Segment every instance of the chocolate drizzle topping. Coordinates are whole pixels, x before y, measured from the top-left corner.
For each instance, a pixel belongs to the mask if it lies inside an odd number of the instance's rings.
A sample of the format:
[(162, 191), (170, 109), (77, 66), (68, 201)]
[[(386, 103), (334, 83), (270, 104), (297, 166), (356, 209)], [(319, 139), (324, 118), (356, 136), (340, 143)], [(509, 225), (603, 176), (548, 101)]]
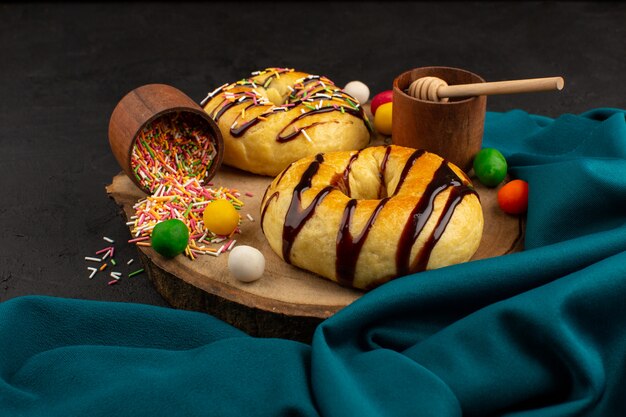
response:
[(267, 209), (272, 199), (278, 199), (279, 195), (280, 195), (279, 191), (276, 191), (266, 200), (261, 212), (260, 227), (261, 225), (262, 232), (264, 232), (264, 220)]
[(289, 125), (285, 126), (285, 127), (278, 135), (276, 141), (282, 143), (287, 142), (292, 140), (300, 134), (302, 130), (305, 130), (313, 127), (317, 125), (329, 123), (338, 123), (337, 121), (319, 122), (315, 122), (307, 126), (302, 128), (296, 129), (291, 133), (285, 136), (280, 135), (285, 131), (285, 129), (293, 123), (293, 120)]
[[(300, 134), (303, 129), (307, 129), (317, 125), (330, 122), (316, 122), (310, 125), (296, 130), (292, 133), (285, 136), (282, 135), (287, 129), (295, 123), (307, 117), (312, 116), (316, 114), (320, 114), (339, 110), (332, 106), (328, 106), (317, 109), (301, 114), (296, 117), (280, 131), (276, 139), (277, 141), (282, 143), (287, 142), (293, 139)], [(351, 114), (355, 116), (360, 117), (362, 112), (352, 109), (344, 109), (345, 112)], [(335, 120), (331, 122), (337, 123)]]
[(353, 282), (356, 269), (356, 265), (362, 248), (371, 229), (378, 215), (390, 198), (383, 198), (378, 204), (368, 219), (365, 225), (361, 231), (357, 236), (353, 236), (350, 231), (350, 227), (354, 213), (357, 206), (357, 200), (351, 199), (345, 207), (339, 229), (336, 246), (336, 269), (337, 279), (339, 283), (346, 286), (350, 286)]
[(361, 152), (361, 149), (352, 155), (346, 167), (340, 177), (342, 191), (348, 196), (351, 197), (351, 191), (350, 186), (349, 177), (351, 170), (352, 165), (359, 156)]
[[(462, 201), (465, 195), (476, 194), (475, 190), (463, 182), (444, 159), (437, 169), (415, 206), (411, 211), (401, 233), (396, 253), (396, 277), (424, 270), (428, 263), (432, 251), (443, 234), (456, 208)], [(318, 154), (303, 173), (300, 180), (294, 189), (284, 223), (282, 237), (282, 254), (285, 261), (291, 264), (291, 250), (298, 234), (315, 213), (316, 209), (333, 190), (337, 190), (342, 182), (346, 191), (346, 195), (350, 196), (348, 177), (352, 164), (359, 157), (360, 151), (352, 155), (343, 173), (339, 173), (331, 180), (332, 184), (323, 188), (312, 200), (306, 208), (302, 207), (302, 194), (311, 188), (313, 179), (324, 161), (323, 154)], [(359, 233), (355, 234), (351, 233), (351, 226), (359, 201), (351, 198), (344, 208), (336, 240), (336, 275), (339, 283), (346, 286), (353, 284), (357, 263), (362, 249), (370, 231), (382, 210), (392, 197), (380, 199)], [(444, 206), (433, 230), (412, 263), (410, 257), (412, 248), (432, 215), (436, 197), (451, 186), (451, 188)], [(422, 150), (417, 150), (408, 158), (393, 195), (397, 195), (416, 161), (426, 152)], [(391, 148), (387, 147), (380, 168), (380, 179), (384, 182), (385, 171)], [(279, 197), (277, 190), (264, 203), (261, 215), (261, 226), (270, 201)]]
[[(342, 111), (338, 108), (328, 106), (306, 112), (297, 116), (282, 129), (277, 136), (276, 141), (282, 143), (295, 139), (302, 131), (320, 124), (331, 123), (338, 123), (337, 121), (315, 122), (310, 125), (294, 130), (291, 134), (284, 135), (285, 131), (296, 122), (306, 117), (318, 114), (334, 111)], [(270, 111), (262, 114), (242, 124), (231, 127), (230, 132), (233, 137), (241, 137), (246, 131), (260, 122), (274, 114), (281, 112)], [(250, 101), (251, 99), (246, 98), (240, 102), (229, 102), (225, 104), (220, 108), (212, 113), (211, 116), (216, 122), (228, 110), (234, 106)], [(345, 112), (357, 117), (363, 117), (363, 111), (346, 108), (343, 108)], [(246, 110), (257, 105), (253, 104), (246, 107)]]
[[(285, 130), (296, 122), (308, 116), (334, 111), (350, 114), (363, 120), (368, 130), (372, 132), (372, 128), (366, 117), (362, 106), (354, 106), (356, 100), (346, 93), (338, 89), (331, 81), (317, 75), (311, 75), (299, 81), (302, 86), (297, 95), (291, 94), (289, 103), (295, 107), (299, 105), (304, 105), (312, 109), (297, 116), (279, 132), (276, 138), (277, 142), (284, 143), (294, 139), (300, 135), (301, 131), (318, 125), (337, 121), (316, 122), (304, 127), (299, 128), (286, 135)], [(235, 101), (227, 100), (223, 94), (222, 99), (209, 115), (217, 122), (230, 108), (252, 101), (256, 103), (247, 106), (246, 110), (252, 107), (261, 106), (268, 106), (267, 102), (256, 102), (253, 97), (244, 92), (238, 92), (233, 95), (241, 94)], [(273, 108), (241, 124), (236, 124), (230, 127), (230, 134), (234, 137), (242, 137), (246, 131), (274, 114), (284, 112), (284, 108)], [(335, 92), (330, 95), (335, 100), (350, 103), (350, 107), (336, 104), (329, 106), (317, 108), (312, 107), (315, 98), (319, 98), (316, 94), (324, 94), (325, 97), (327, 88), (333, 88)], [(253, 82), (252, 78), (240, 81), (234, 86), (262, 86), (266, 88), (278, 77), (277, 73), (291, 72), (280, 70), (271, 72), (263, 81)], [(316, 91), (314, 86), (311, 90), (304, 91), (305, 86), (314, 82), (321, 82), (322, 79), (328, 83), (321, 92)], [(214, 93), (215, 95), (219, 91), (223, 92), (228, 89), (223, 86)], [(333, 102), (329, 98), (321, 98), (328, 102)], [(216, 96), (211, 96), (211, 100), (215, 99)], [(208, 102), (202, 106), (206, 107)]]
[(295, 186), (285, 220), (283, 228), (283, 237), (282, 252), (283, 258), (286, 262), (291, 263), (291, 249), (298, 234), (315, 212), (317, 207), (329, 193), (335, 189), (334, 187), (329, 185), (320, 191), (306, 208), (302, 208), (302, 196), (305, 191), (311, 188), (312, 179), (317, 173), (321, 164), (324, 160), (322, 154), (318, 154), (305, 171), (302, 176), (299, 183)]
[[(271, 200), (275, 197), (277, 199), (279, 195), (278, 191), (274, 192), (266, 201), (267, 194), (271, 186), (271, 183), (266, 189), (263, 196), (261, 200), (262, 207), (260, 224), (263, 232), (264, 217)], [(279, 175), (275, 181), (276, 188), (280, 183), (287, 172), (293, 164), (293, 162), (291, 162)]]
[[(259, 123), (262, 119), (261, 119), (257, 116), (249, 121), (237, 126), (233, 127), (230, 128), (230, 132), (233, 137), (240, 137), (250, 128)], [(266, 113), (263, 117), (267, 117)]]
[[(432, 179), (424, 191), (422, 196), (410, 214), (401, 234), (396, 255), (397, 275), (400, 276), (425, 269), (432, 250), (447, 225), (452, 213), (464, 195), (475, 192), (474, 190), (464, 184), (444, 160), (434, 174)], [(447, 203), (438, 222), (439, 234), (435, 237), (431, 235), (411, 266), (410, 263), (410, 256), (412, 248), (430, 217), (433, 211), (435, 198), (448, 187), (454, 187), (458, 189), (450, 194), (460, 197), (458, 202), (453, 205)]]
[(464, 186), (454, 186), (451, 190), (441, 215), (438, 220), (436, 226), (420, 251), (412, 267), (412, 272), (422, 271), (426, 269), (432, 251), (442, 235), (453, 214), (456, 207), (462, 200), (465, 195), (475, 192), (471, 188)]
[(409, 172), (413, 166), (416, 160), (420, 158), (425, 152), (424, 150), (418, 149), (408, 158), (406, 162), (395, 189), (393, 195), (396, 195), (400, 190)]
[[(224, 114), (227, 111), (232, 107), (250, 102), (252, 100), (250, 97), (244, 96), (244, 99), (240, 101), (228, 101), (224, 99), (216, 106), (210, 116), (217, 122)], [(256, 105), (253, 102), (252, 104), (247, 106), (245, 110)]]
[(391, 150), (391, 148), (388, 144), (385, 148), (385, 153), (381, 162), (379, 173), (379, 177), (380, 183), (378, 194), (378, 198), (381, 198), (385, 194), (386, 196), (386, 182), (385, 175), (386, 167)]

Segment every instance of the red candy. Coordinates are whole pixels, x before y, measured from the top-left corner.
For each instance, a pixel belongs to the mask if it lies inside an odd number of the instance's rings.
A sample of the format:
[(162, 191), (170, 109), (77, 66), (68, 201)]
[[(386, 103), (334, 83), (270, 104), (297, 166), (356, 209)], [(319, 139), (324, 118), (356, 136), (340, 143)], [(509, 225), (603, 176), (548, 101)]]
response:
[(371, 109), (372, 115), (375, 115), (376, 111), (380, 105), (384, 104), (388, 102), (392, 102), (393, 91), (391, 90), (386, 90), (374, 96), (371, 102)]

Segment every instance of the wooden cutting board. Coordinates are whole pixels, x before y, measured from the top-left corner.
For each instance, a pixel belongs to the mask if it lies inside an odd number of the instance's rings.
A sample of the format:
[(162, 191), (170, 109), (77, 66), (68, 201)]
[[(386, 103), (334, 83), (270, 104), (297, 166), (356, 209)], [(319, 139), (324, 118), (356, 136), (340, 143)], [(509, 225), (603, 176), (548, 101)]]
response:
[[(343, 287), (331, 281), (286, 263), (272, 251), (259, 226), (261, 199), (272, 178), (252, 174), (224, 166), (212, 180), (215, 187), (223, 186), (238, 189), (242, 195), (241, 199), (245, 204), (240, 212), (242, 219), (241, 234), (235, 236), (238, 244), (253, 246), (262, 252), (266, 259), (266, 268), (263, 278), (253, 283), (242, 283), (231, 277), (227, 268), (228, 252), (218, 257), (202, 256), (193, 261), (182, 254), (173, 259), (166, 259), (149, 247), (138, 246), (139, 253), (150, 280), (168, 303), (177, 308), (207, 312), (255, 336), (270, 337), (280, 337), (309, 342), (316, 325), (363, 295), (363, 291)], [(473, 179), (483, 207), (485, 222), (481, 245), (472, 260), (504, 255), (523, 249), (524, 218), (505, 214), (497, 206), (497, 190), (484, 187), (477, 180)], [(127, 219), (134, 215), (133, 204), (146, 196), (123, 172), (113, 178), (112, 184), (106, 187), (107, 192), (123, 210), (124, 215)], [(383, 144), (390, 139), (378, 137), (373, 144)], [(251, 193), (254, 197), (247, 197), (244, 193)], [(249, 221), (248, 214), (255, 220)]]
[[(259, 226), (260, 201), (272, 178), (258, 176), (224, 166), (212, 182), (217, 186), (222, 185), (251, 193), (253, 197), (241, 197), (245, 204), (240, 213), (242, 217), (241, 234), (236, 236), (238, 244), (250, 245), (259, 249), (266, 256), (266, 270), (263, 278), (253, 283), (241, 283), (230, 276), (227, 265), (227, 253), (218, 257), (202, 256), (193, 261), (182, 255), (167, 260), (148, 247), (137, 247), (149, 277), (160, 294), (174, 307), (207, 312), (253, 335), (308, 340), (317, 324), (360, 297), (364, 292), (347, 288), (286, 263), (272, 251)], [(473, 259), (479, 259), (497, 256), (523, 250), (524, 218), (506, 215), (497, 207), (496, 189), (488, 189), (474, 181), (482, 203), (485, 220), (484, 232), (481, 244)], [(124, 173), (119, 173), (106, 189), (109, 194), (122, 208), (126, 219), (134, 214), (133, 205), (145, 196)], [(247, 214), (251, 215), (254, 221), (248, 219)]]

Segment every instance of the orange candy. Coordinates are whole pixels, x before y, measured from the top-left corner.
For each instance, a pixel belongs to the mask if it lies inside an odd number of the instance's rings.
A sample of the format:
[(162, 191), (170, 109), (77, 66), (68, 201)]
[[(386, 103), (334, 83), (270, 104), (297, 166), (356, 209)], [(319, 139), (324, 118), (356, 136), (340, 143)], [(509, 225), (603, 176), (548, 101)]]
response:
[(497, 197), (500, 208), (505, 212), (509, 214), (521, 214), (527, 211), (528, 203), (528, 183), (522, 180), (516, 179), (505, 184), (498, 192)]

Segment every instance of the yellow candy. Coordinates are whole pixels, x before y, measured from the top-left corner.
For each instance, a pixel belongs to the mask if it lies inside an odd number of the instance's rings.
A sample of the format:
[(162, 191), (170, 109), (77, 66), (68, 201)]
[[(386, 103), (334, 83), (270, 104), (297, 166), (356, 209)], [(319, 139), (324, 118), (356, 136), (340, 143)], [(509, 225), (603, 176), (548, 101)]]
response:
[(229, 201), (222, 199), (218, 199), (208, 204), (203, 213), (203, 219), (205, 228), (217, 235), (230, 235), (235, 230), (239, 223), (240, 217), (238, 212)]
[(374, 118), (374, 126), (378, 132), (384, 135), (391, 135), (392, 131), (392, 102), (388, 102), (379, 106), (376, 111)]

